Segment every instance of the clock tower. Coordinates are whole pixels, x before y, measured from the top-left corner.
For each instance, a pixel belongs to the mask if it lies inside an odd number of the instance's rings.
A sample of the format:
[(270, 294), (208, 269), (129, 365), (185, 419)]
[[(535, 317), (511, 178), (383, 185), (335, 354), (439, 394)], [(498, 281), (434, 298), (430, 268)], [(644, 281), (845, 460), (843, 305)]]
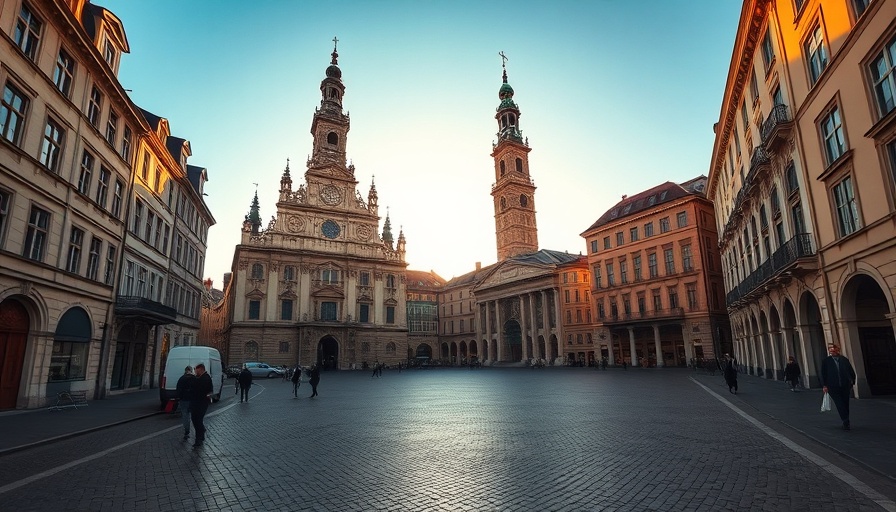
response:
[(527, 139), (523, 139), (519, 126), (520, 110), (513, 100), (514, 90), (507, 82), (506, 58), (501, 51), (503, 74), (503, 83), (499, 90), (500, 103), (496, 110), (495, 118), (498, 123), (497, 143), (493, 143), (493, 151), (491, 155), (494, 159), (496, 180), (491, 193), (494, 205), (497, 247), (497, 258), (499, 262), (517, 255), (538, 252), (538, 242), (534, 199), (535, 185), (529, 174), (528, 154), (530, 150)]

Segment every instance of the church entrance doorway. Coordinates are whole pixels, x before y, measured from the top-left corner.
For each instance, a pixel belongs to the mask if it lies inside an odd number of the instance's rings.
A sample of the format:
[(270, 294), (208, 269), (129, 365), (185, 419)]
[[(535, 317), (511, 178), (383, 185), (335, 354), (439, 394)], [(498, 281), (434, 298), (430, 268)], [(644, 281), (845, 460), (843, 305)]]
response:
[(339, 369), (339, 345), (337, 340), (332, 336), (329, 335), (324, 337), (319, 341), (317, 349), (317, 365), (323, 370), (335, 370)]
[(508, 320), (504, 325), (504, 338), (508, 351), (505, 360), (517, 362), (522, 360), (522, 331), (519, 323), (515, 320)]

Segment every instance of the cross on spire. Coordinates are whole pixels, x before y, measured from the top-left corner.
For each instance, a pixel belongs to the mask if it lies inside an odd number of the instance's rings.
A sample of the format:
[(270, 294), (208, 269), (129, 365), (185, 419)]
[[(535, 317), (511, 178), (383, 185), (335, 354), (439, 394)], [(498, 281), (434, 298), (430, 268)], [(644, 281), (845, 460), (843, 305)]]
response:
[(338, 65), (338, 56), (337, 47), (338, 39), (335, 35), (333, 39), (334, 45), (334, 49), (331, 55), (332, 59), (331, 60), (331, 64), (334, 65)]
[(503, 51), (499, 51), (499, 53), (498, 53), (502, 60), (503, 78), (503, 83), (507, 83), (506, 63), (508, 59), (506, 55), (505, 55)]

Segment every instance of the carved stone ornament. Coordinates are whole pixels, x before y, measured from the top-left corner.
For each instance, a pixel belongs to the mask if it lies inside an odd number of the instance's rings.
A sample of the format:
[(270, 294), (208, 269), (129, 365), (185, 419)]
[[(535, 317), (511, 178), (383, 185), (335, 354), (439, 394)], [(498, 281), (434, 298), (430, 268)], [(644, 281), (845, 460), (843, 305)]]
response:
[(304, 228), (304, 220), (300, 217), (296, 215), (290, 215), (287, 219), (287, 228), (292, 232), (301, 232)]
[(369, 240), (372, 234), (372, 230), (369, 225), (363, 224), (357, 226), (356, 232), (358, 239), (363, 240)]
[(238, 269), (241, 270), (246, 270), (248, 267), (248, 259), (240, 259), (238, 263)]

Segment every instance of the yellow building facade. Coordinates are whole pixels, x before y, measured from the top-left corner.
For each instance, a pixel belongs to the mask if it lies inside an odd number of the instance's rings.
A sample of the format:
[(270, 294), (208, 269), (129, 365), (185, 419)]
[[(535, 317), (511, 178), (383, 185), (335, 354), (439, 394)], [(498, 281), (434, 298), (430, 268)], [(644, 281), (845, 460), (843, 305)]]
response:
[(805, 0), (782, 2), (752, 0), (744, 2), (718, 123), (709, 176), (708, 193), (714, 202), (725, 275), (728, 307), (735, 336), (735, 352), (744, 370), (767, 378), (782, 379), (786, 357), (793, 354), (803, 369), (805, 385), (817, 386), (820, 364), (829, 343), (839, 344), (858, 371), (857, 396), (896, 394), (896, 339), (894, 333), (896, 279), (894, 225), (896, 206), (896, 112), (894, 108), (896, 43), (896, 0)]

